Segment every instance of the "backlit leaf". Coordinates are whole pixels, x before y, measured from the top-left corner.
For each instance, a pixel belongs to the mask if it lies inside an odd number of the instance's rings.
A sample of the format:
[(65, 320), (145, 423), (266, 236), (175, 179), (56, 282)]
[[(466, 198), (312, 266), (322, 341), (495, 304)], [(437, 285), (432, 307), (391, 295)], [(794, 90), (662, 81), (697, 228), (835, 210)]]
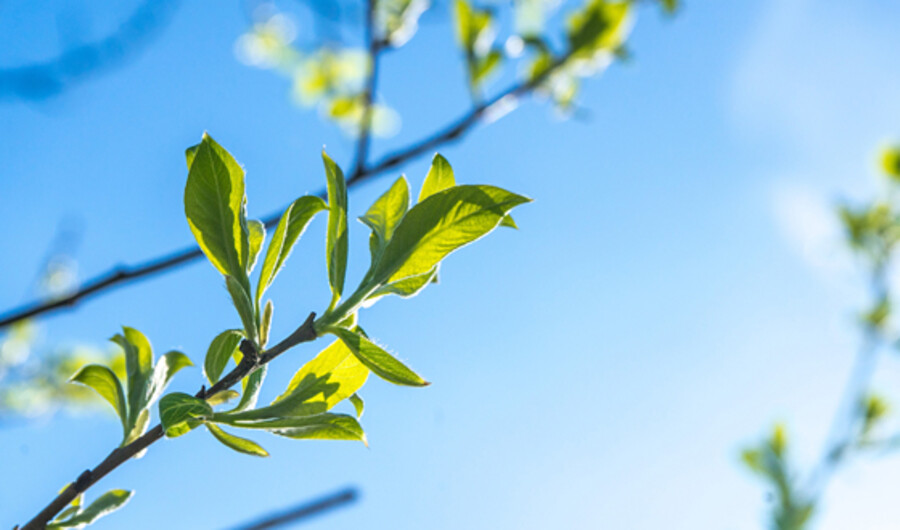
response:
[(362, 335), (346, 329), (331, 327), (326, 330), (337, 336), (363, 364), (380, 377), (395, 384), (413, 386), (425, 386), (430, 384), (386, 351)]
[(266, 457), (270, 455), (266, 450), (256, 443), (250, 440), (242, 438), (226, 432), (216, 425), (212, 423), (207, 423), (206, 426), (216, 439), (226, 446), (238, 452), (254, 456), (259, 456)]
[(215, 337), (208, 348), (204, 364), (204, 369), (207, 379), (211, 384), (215, 384), (219, 379), (225, 368), (240, 344), (243, 337), (243, 332), (236, 330), (226, 330)]
[(173, 437), (184, 434), (184, 425), (190, 420), (203, 419), (213, 415), (212, 407), (205, 401), (188, 394), (175, 392), (163, 396), (159, 403), (160, 421), (167, 437)]

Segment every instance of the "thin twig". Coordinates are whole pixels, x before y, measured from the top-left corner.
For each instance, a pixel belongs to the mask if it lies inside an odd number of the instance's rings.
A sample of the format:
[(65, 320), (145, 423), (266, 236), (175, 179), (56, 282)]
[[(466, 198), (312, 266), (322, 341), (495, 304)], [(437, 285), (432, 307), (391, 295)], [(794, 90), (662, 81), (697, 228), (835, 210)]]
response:
[[(30, 521), (20, 528), (22, 530), (42, 530), (60, 512), (64, 509), (80, 494), (84, 492), (113, 470), (163, 437), (164, 432), (160, 423), (128, 445), (114, 449), (102, 462), (92, 469), (84, 471), (49, 504)], [(241, 362), (224, 377), (207, 390), (204, 385), (195, 395), (197, 398), (204, 399), (229, 388), (245, 377), (296, 345), (316, 339), (317, 335), (314, 327), (315, 313), (311, 313), (301, 326), (296, 331), (279, 343), (259, 356), (244, 355)]]
[(274, 528), (299, 521), (319, 514), (357, 500), (359, 494), (355, 488), (348, 488), (330, 495), (310, 502), (304, 503), (285, 512), (266, 516), (256, 521), (238, 526), (234, 530), (264, 530)]
[[(347, 179), (347, 186), (351, 187), (425, 154), (439, 147), (459, 140), (481, 121), (484, 116), (501, 105), (512, 104), (531, 93), (568, 60), (569, 56), (565, 54), (541, 74), (530, 80), (517, 83), (488, 100), (472, 108), (465, 114), (436, 132), (405, 147), (389, 153), (371, 165), (365, 165)], [(48, 313), (72, 308), (80, 302), (113, 288), (133, 283), (203, 257), (198, 247), (189, 247), (171, 253), (167, 255), (130, 266), (120, 266), (86, 281), (83, 287), (68, 295), (48, 301), (31, 303), (10, 310), (0, 315), (0, 330), (17, 322)], [(277, 224), (281, 215), (280, 211), (263, 218), (263, 222), (268, 229)], [(327, 195), (324, 189), (316, 194), (323, 198)]]

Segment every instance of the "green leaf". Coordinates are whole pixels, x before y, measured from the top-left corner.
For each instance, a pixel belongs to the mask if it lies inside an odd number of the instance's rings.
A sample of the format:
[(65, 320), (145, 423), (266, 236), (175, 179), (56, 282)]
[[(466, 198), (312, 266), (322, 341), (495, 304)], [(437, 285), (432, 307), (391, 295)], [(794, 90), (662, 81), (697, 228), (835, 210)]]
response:
[(880, 160), (883, 171), (895, 182), (900, 181), (900, 147), (895, 146), (883, 149)]
[(185, 153), (186, 161), (188, 170), (190, 170), (192, 164), (197, 152), (199, 148), (199, 144), (186, 148)]
[(240, 392), (230, 389), (220, 391), (213, 395), (207, 398), (206, 400), (211, 406), (215, 406), (223, 404), (236, 398), (240, 396)]
[[(228, 423), (242, 428), (263, 429), (285, 437), (301, 439), (359, 440), (367, 444), (365, 435), (357, 420), (349, 415), (327, 413), (315, 414), (317, 415), (278, 418), (261, 421)], [(212, 421), (217, 421), (220, 415), (216, 414)]]
[[(132, 427), (127, 431), (121, 445), (123, 447), (129, 444), (144, 434), (149, 424), (150, 416), (148, 409), (143, 409), (137, 416)], [(135, 458), (139, 458), (143, 455), (143, 451), (135, 456)]]
[(232, 299), (234, 305), (237, 310), (243, 325), (246, 335), (252, 342), (257, 343), (258, 339), (258, 332), (256, 326), (255, 313), (253, 303), (250, 298), (249, 294), (241, 282), (230, 276), (225, 276), (226, 282), (226, 286)]
[(242, 383), (242, 395), (238, 405), (233, 409), (236, 411), (243, 411), (255, 407), (260, 393), (262, 384), (268, 369), (268, 365), (263, 365), (249, 375), (243, 378)]
[(357, 419), (361, 417), (363, 413), (364, 409), (364, 402), (362, 398), (358, 394), (354, 393), (349, 399), (353, 405), (356, 412)]
[(372, 280), (378, 285), (426, 273), (453, 251), (484, 236), (495, 228), (511, 209), (531, 200), (521, 196), (493, 186), (462, 185), (449, 188), (430, 196), (411, 209), (404, 217), (387, 247), (372, 276)]
[(423, 183), (417, 202), (422, 202), (423, 200), (436, 193), (452, 187), (456, 185), (454, 173), (452, 168), (448, 161), (441, 154), (435, 154), (433, 158), (432, 163)]
[(436, 283), (438, 266), (436, 266), (425, 273), (404, 278), (381, 286), (368, 296), (366, 300), (372, 300), (381, 296), (391, 294), (395, 294), (405, 298), (409, 298), (415, 296), (431, 283)]
[(514, 229), (518, 229), (518, 226), (510, 215), (505, 215), (502, 219), (499, 226), (512, 228)]
[(489, 52), (485, 57), (477, 60), (477, 64), (473, 74), (472, 82), (477, 85), (484, 81), (500, 64), (503, 58), (502, 52), (496, 49)]
[(246, 278), (246, 265), (249, 261), (249, 235), (244, 212), (245, 205), (244, 172), (235, 159), (208, 135), (204, 134), (202, 141), (197, 147), (191, 160), (184, 198), (186, 216), (192, 232), (206, 256), (221, 274), (234, 276), (241, 279)]
[(312, 219), (316, 214), (328, 208), (325, 202), (317, 196), (305, 196), (298, 199), (287, 208), (282, 216), (269, 244), (263, 264), (257, 289), (256, 296), (257, 304), (262, 299), (262, 295), (271, 284), (284, 265), (296, 242), (301, 236)]
[(359, 360), (363, 364), (380, 377), (388, 381), (399, 385), (416, 386), (426, 386), (430, 384), (386, 351), (362, 335), (346, 329), (334, 327), (329, 327), (326, 331), (335, 335), (342, 341)]
[(628, 21), (631, 7), (629, 2), (615, 3), (604, 0), (590, 0), (583, 9), (572, 16), (569, 21), (569, 43), (571, 54), (581, 56), (592, 56), (598, 51), (612, 51), (619, 47), (624, 41), (625, 34), (628, 28)]
[(373, 203), (364, 216), (360, 217), (360, 221), (369, 227), (373, 231), (370, 242), (373, 264), (381, 254), (409, 207), (409, 187), (405, 178), (401, 175), (390, 188)]
[(260, 327), (260, 347), (264, 349), (269, 340), (270, 333), (274, 308), (272, 300), (268, 300), (264, 307)]
[(205, 401), (188, 394), (176, 392), (163, 396), (159, 403), (160, 421), (167, 437), (175, 437), (185, 433), (185, 426), (189, 420), (204, 419), (213, 415), (212, 407)]
[(226, 446), (238, 452), (254, 456), (259, 456), (266, 457), (270, 455), (266, 450), (256, 443), (250, 440), (239, 437), (226, 432), (213, 423), (207, 423), (206, 426), (216, 439)]
[(204, 369), (207, 378), (210, 384), (215, 384), (221, 376), (228, 362), (237, 350), (243, 337), (242, 331), (236, 330), (226, 330), (215, 337), (209, 347), (205, 358)]
[(249, 276), (256, 263), (262, 249), (262, 245), (265, 239), (266, 233), (265, 225), (261, 221), (255, 220), (249, 220), (247, 223), (249, 242), (249, 256), (246, 271)]
[[(161, 357), (154, 368), (152, 376), (147, 382), (141, 410), (146, 411), (162, 394), (174, 375), (183, 368), (194, 365), (184, 353), (176, 351), (170, 351)], [(138, 435), (143, 434), (143, 427)], [(149, 415), (145, 421), (149, 422)]]
[(341, 296), (345, 278), (348, 253), (347, 198), (346, 182), (343, 173), (336, 163), (323, 151), (322, 155), (326, 171), (329, 211), (326, 244), (327, 266), (330, 284), (333, 295), (330, 308), (334, 308)]
[(366, 381), (369, 371), (356, 357), (350, 349), (340, 340), (336, 340), (295, 373), (285, 390), (272, 404), (284, 401), (287, 397), (301, 395), (304, 401), (318, 400), (325, 403), (325, 410), (329, 410), (339, 402), (354, 394)]
[(105, 366), (94, 364), (90, 364), (82, 368), (69, 380), (90, 387), (95, 391), (113, 407), (123, 424), (123, 428), (127, 429), (127, 407), (124, 392), (120, 381), (113, 371), (109, 368)]
[(316, 399), (316, 394), (301, 394), (297, 393), (267, 406), (242, 410), (235, 410), (214, 414), (212, 421), (241, 427), (245, 427), (247, 424), (278, 419), (316, 415), (327, 411), (328, 404), (321, 399)]
[(153, 367), (153, 357), (152, 348), (148, 339), (136, 329), (128, 327), (123, 327), (123, 334), (114, 336), (112, 340), (124, 349), (127, 379), (126, 384), (127, 388), (128, 418), (125, 429), (127, 437), (132, 430), (140, 414), (148, 405), (149, 401), (150, 383)]
[(47, 529), (54, 528), (63, 528), (82, 527), (90, 524), (102, 517), (109, 514), (125, 505), (133, 495), (133, 491), (117, 489), (109, 491), (102, 495), (76, 515), (68, 519), (61, 521), (55, 521), (47, 525)]

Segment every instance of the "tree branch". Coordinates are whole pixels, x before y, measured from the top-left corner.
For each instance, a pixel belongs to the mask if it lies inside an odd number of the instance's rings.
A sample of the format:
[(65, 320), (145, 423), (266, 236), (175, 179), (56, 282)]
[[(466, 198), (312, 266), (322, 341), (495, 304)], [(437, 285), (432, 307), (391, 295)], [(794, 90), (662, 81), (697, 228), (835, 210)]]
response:
[[(113, 470), (163, 437), (164, 433), (161, 424), (158, 424), (143, 435), (128, 445), (114, 449), (102, 462), (92, 469), (84, 471), (49, 504), (30, 521), (20, 528), (22, 530), (42, 530), (60, 512), (64, 509), (80, 494), (84, 492)], [(316, 339), (317, 335), (314, 327), (315, 313), (311, 313), (295, 332), (261, 355), (244, 355), (240, 364), (233, 369), (224, 377), (208, 389), (204, 387), (195, 394), (196, 398), (205, 399), (236, 384), (242, 379), (296, 345)]]
[[(474, 128), (485, 116), (505, 105), (513, 105), (520, 99), (527, 96), (568, 61), (570, 55), (563, 55), (541, 74), (530, 80), (519, 82), (484, 102), (471, 108), (467, 113), (431, 135), (410, 144), (386, 155), (372, 165), (362, 164), (347, 180), (347, 186), (351, 187), (425, 154), (441, 146), (458, 141)], [(0, 314), (0, 330), (17, 322), (40, 315), (72, 308), (83, 300), (114, 288), (130, 284), (196, 260), (203, 255), (198, 247), (188, 247), (166, 255), (130, 266), (119, 266), (86, 281), (81, 288), (70, 294), (49, 301), (29, 303)], [(281, 215), (280, 211), (261, 219), (268, 229), (277, 224)], [(326, 198), (326, 190), (322, 190), (316, 195)]]
[(367, 42), (369, 70), (365, 88), (362, 95), (363, 103), (363, 113), (361, 117), (355, 156), (355, 164), (351, 175), (357, 175), (362, 173), (366, 165), (370, 143), (373, 111), (373, 104), (378, 80), (379, 58), (384, 43), (375, 36), (375, 14), (377, 0), (369, 0), (367, 3), (365, 25), (365, 38)]

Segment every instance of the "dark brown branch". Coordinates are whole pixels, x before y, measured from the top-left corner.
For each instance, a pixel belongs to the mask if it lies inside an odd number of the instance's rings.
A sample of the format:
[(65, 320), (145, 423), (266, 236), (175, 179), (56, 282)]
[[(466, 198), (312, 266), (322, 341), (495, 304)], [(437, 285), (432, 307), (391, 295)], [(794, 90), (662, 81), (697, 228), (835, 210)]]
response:
[(330, 495), (301, 505), (282, 513), (268, 516), (253, 522), (238, 526), (235, 530), (265, 530), (297, 522), (357, 500), (359, 494), (355, 488), (349, 488)]
[[(539, 76), (529, 81), (523, 81), (510, 87), (492, 98), (474, 107), (461, 117), (430, 136), (388, 154), (372, 165), (365, 164), (348, 178), (347, 186), (351, 187), (425, 154), (439, 147), (459, 140), (481, 121), (486, 114), (505, 104), (511, 104), (528, 95), (567, 61), (569, 56), (563, 56)], [(81, 301), (118, 286), (129, 284), (193, 261), (203, 256), (198, 247), (188, 247), (164, 256), (131, 266), (120, 266), (86, 281), (83, 287), (70, 294), (50, 301), (27, 304), (0, 314), (0, 329), (29, 318), (73, 307)], [(280, 211), (262, 219), (268, 229), (277, 224), (281, 215)], [(324, 198), (327, 191), (321, 190), (317, 195)]]
[[(84, 471), (47, 506), (30, 521), (20, 528), (22, 530), (42, 530), (53, 518), (70, 504), (75, 497), (84, 492), (113, 470), (163, 437), (162, 425), (157, 425), (128, 445), (114, 449), (102, 462), (92, 469)], [(244, 355), (242, 362), (210, 388), (203, 387), (194, 396), (203, 399), (234, 386), (243, 378), (296, 345), (314, 340), (317, 336), (314, 326), (315, 313), (311, 313), (301, 326), (292, 334), (272, 348), (264, 352), (262, 356)]]

